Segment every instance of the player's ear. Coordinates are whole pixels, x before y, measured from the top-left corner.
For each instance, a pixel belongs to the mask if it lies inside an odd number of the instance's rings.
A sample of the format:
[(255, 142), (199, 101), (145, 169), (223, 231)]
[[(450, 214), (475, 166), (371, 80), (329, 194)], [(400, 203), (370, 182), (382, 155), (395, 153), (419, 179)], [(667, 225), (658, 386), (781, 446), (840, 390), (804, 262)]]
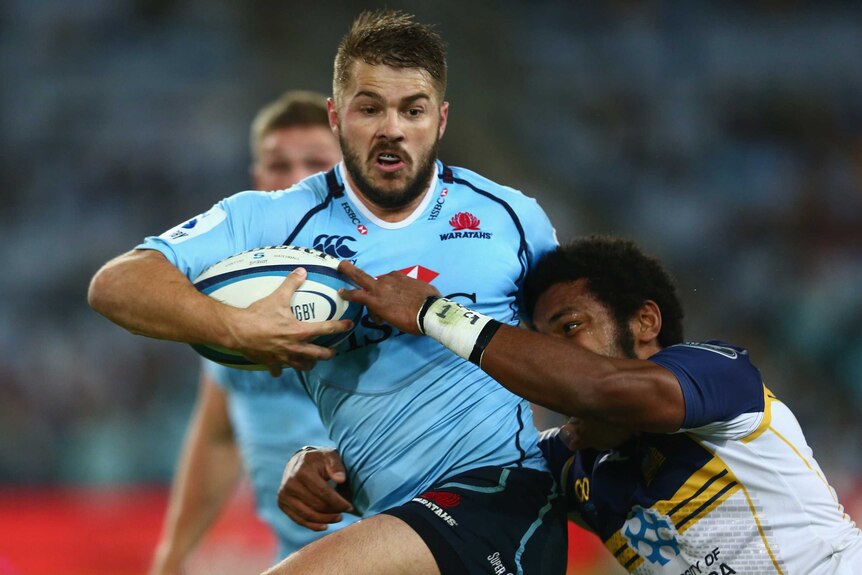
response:
[(661, 312), (657, 304), (651, 300), (647, 300), (638, 311), (632, 321), (632, 332), (636, 343), (645, 346), (655, 343), (661, 330), (662, 324)]
[(438, 140), (442, 138), (445, 131), (447, 125), (448, 117), (449, 103), (445, 101), (441, 104), (440, 111), (440, 123), (438, 133)]
[(329, 122), (330, 128), (334, 134), (338, 135), (338, 114), (335, 101), (332, 97), (327, 98), (327, 111)]

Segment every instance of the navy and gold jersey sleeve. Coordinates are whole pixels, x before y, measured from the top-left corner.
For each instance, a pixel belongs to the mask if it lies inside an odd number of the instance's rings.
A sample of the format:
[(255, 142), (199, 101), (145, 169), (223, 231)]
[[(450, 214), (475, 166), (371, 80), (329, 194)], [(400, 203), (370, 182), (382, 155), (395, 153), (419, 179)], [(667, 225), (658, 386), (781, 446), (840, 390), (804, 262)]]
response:
[(680, 384), (685, 403), (684, 429), (690, 429), (721, 421), (728, 421), (742, 414), (762, 412), (764, 408), (763, 386), (760, 372), (750, 361), (747, 350), (715, 340), (702, 343), (687, 343), (671, 346), (652, 356), (649, 360), (673, 372)]

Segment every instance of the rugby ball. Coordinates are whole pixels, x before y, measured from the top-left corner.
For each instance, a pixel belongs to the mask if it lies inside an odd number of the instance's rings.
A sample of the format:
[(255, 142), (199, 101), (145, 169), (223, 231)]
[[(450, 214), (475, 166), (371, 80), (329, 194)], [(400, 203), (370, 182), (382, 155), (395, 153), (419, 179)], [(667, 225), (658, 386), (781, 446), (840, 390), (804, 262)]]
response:
[[(283, 283), (285, 277), (300, 266), (307, 271), (307, 279), (296, 291), (291, 300), (293, 314), (301, 321), (316, 322), (330, 320), (349, 319), (358, 324), (363, 306), (341, 299), (336, 291), (340, 288), (356, 289), (356, 285), (336, 270), (340, 260), (313, 249), (283, 245), (258, 248), (238, 253), (209, 267), (193, 281), (194, 286), (201, 292), (226, 304), (243, 308), (270, 294)], [(236, 351), (217, 346), (191, 344), (195, 350), (208, 359), (230, 367), (249, 370), (267, 370), (266, 366), (254, 363)], [(349, 336), (349, 331), (315, 338), (312, 343), (327, 347), (335, 346)]]

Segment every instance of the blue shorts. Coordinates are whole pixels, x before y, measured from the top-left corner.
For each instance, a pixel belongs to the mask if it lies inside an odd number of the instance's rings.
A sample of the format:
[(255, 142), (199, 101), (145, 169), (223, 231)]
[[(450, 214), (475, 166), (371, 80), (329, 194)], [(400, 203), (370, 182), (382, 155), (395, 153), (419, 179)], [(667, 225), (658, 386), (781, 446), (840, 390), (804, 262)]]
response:
[(433, 554), (442, 575), (481, 574), (505, 575), (522, 573), (532, 575), (562, 575), (566, 573), (567, 551), (567, 530), (564, 503), (550, 475), (544, 472), (525, 468), (484, 467), (460, 474), (439, 482), (407, 503), (383, 512), (403, 520), (420, 535)]

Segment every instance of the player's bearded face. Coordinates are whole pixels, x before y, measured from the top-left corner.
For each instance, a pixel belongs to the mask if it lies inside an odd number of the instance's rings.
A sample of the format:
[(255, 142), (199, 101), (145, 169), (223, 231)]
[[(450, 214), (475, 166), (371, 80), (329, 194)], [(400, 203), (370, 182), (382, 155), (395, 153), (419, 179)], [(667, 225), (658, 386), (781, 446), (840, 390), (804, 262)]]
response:
[(435, 169), (439, 141), (444, 131), (448, 114), (448, 104), (442, 101), (442, 95), (428, 72), (419, 68), (396, 68), (385, 65), (372, 65), (360, 60), (352, 64), (350, 80), (344, 86), (336, 113), (334, 101), (330, 103), (330, 121), (335, 122), (345, 164), (350, 180), (360, 194), (380, 208), (391, 210), (408, 207), (426, 191)]
[[(379, 207), (390, 209), (398, 208), (408, 205), (427, 190), (435, 165), (440, 141), (435, 138), (431, 145), (422, 150), (417, 150), (417, 155), (410, 154), (397, 142), (383, 140), (376, 143), (364, 157), (347, 140), (343, 135), (343, 130), (339, 130), (339, 137), (345, 166), (353, 181), (363, 195)], [(398, 172), (381, 172), (374, 168), (382, 154), (396, 154), (406, 166)]]

